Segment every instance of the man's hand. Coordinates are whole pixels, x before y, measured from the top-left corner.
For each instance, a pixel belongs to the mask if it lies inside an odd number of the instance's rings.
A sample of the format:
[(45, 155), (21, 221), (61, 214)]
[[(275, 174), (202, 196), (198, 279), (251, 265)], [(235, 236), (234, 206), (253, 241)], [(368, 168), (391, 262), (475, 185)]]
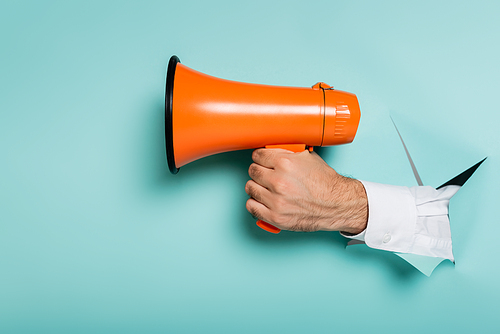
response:
[(247, 210), (254, 216), (284, 230), (303, 231), (340, 231), (355, 234), (362, 232), (366, 227), (368, 216), (368, 206), (367, 197), (362, 183), (357, 180), (342, 176), (324, 162), (316, 153), (307, 151), (296, 153), (281, 149), (256, 149), (251, 156), (254, 162), (249, 168), (249, 174), (252, 179), (247, 182), (245, 189), (246, 193), (251, 197), (246, 204)]

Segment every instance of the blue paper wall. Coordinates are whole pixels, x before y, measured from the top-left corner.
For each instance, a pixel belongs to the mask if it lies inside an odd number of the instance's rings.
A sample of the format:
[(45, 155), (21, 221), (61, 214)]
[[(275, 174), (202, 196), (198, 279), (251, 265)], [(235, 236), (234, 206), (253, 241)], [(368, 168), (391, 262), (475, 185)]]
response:
[[(396, 333), (500, 331), (496, 302), (500, 299), (497, 237), (500, 233), (498, 213), (500, 120), (497, 95), (500, 89), (499, 5), (497, 1), (469, 3), (422, 1), (412, 5), (397, 1), (236, 2), (170, 1), (50, 1), (44, 2), (0, 3), (0, 332), (11, 333), (211, 333), (318, 333), (347, 331)], [(358, 95), (363, 116), (354, 144), (320, 150), (325, 160), (343, 174), (370, 181), (411, 186), (416, 184), (389, 115), (395, 119), (425, 184), (437, 186), (486, 157), (490, 157), (451, 202), (450, 210), (456, 267), (445, 261), (428, 279), (395, 255), (358, 246), (344, 249), (346, 241), (336, 233), (282, 233), (274, 236), (258, 229), (245, 208), (250, 151), (234, 152), (206, 158), (183, 167), (178, 175), (170, 175), (164, 158), (163, 107), (166, 64), (173, 53), (187, 66), (218, 77), (240, 81), (291, 86), (309, 86), (321, 80)]]

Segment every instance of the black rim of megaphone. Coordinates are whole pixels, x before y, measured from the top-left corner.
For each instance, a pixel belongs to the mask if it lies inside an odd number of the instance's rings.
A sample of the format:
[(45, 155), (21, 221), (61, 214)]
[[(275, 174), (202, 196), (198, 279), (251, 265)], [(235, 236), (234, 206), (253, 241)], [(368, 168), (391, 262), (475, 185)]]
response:
[(180, 59), (177, 56), (173, 55), (170, 59), (168, 64), (166, 81), (165, 104), (165, 132), (166, 148), (167, 160), (170, 172), (175, 175), (179, 170), (175, 164), (174, 152), (173, 139), (173, 126), (172, 122), (173, 110), (173, 93), (175, 72), (177, 63), (180, 63)]

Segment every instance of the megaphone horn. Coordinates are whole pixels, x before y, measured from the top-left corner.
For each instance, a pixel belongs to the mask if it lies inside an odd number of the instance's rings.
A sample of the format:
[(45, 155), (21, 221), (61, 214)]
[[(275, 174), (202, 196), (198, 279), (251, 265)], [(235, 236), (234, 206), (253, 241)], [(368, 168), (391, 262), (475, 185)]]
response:
[(245, 83), (221, 79), (198, 72), (181, 64), (178, 57), (172, 56), (169, 62), (167, 73), (165, 103), (165, 127), (167, 159), (170, 171), (175, 174), (185, 164), (206, 156), (227, 151), (258, 148), (270, 145), (301, 144), (308, 146), (326, 146), (350, 143), (354, 139), (360, 118), (359, 104), (355, 95), (337, 90), (323, 83), (319, 83), (310, 88), (285, 87)]

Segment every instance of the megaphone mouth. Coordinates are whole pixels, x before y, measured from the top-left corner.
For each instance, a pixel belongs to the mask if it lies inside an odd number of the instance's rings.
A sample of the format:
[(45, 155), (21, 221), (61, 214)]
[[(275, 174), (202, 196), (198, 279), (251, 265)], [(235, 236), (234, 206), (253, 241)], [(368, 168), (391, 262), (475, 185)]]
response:
[(170, 59), (168, 64), (166, 81), (165, 102), (165, 130), (166, 150), (167, 160), (170, 172), (175, 175), (180, 169), (176, 167), (174, 155), (173, 136), (173, 126), (172, 122), (173, 116), (173, 93), (175, 72), (177, 63), (180, 63), (180, 59), (177, 56), (173, 55)]

